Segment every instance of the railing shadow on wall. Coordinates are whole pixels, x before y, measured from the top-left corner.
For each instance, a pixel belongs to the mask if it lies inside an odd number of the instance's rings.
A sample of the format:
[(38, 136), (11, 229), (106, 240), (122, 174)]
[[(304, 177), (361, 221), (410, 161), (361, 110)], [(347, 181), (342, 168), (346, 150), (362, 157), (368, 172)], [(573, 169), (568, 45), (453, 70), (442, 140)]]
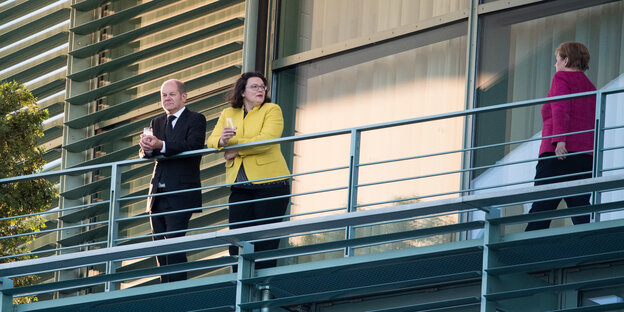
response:
[[(604, 142), (610, 131), (620, 131), (624, 124), (605, 124), (608, 96), (617, 95), (619, 104), (624, 87), (524, 101), (437, 115), (305, 135), (294, 136), (228, 147), (224, 150), (274, 144), (291, 143), (350, 134), (350, 150), (348, 165), (307, 172), (297, 172), (282, 177), (291, 179), (301, 176), (341, 170), (348, 170), (347, 185), (289, 195), (293, 197), (341, 190), (346, 192), (346, 206), (313, 212), (286, 215), (291, 221), (224, 231), (228, 224), (216, 224), (190, 228), (187, 237), (150, 242), (151, 235), (119, 236), (120, 226), (127, 223), (149, 223), (148, 214), (120, 217), (120, 207), (126, 202), (139, 202), (149, 195), (120, 196), (125, 169), (154, 160), (135, 159), (9, 178), (0, 179), (0, 185), (25, 180), (87, 174), (104, 169), (110, 170), (109, 200), (39, 213), (2, 218), (16, 222), (37, 216), (43, 216), (48, 219), (61, 217), (60, 212), (78, 211), (108, 207), (108, 220), (42, 230), (18, 235), (39, 235), (68, 230), (84, 231), (95, 227), (106, 231), (106, 240), (97, 241), (47, 249), (30, 253), (40, 258), (0, 264), (0, 274), (3, 278), (45, 273), (96, 265), (103, 266), (102, 274), (80, 279), (15, 288), (3, 289), (5, 295), (18, 296), (52, 292), (64, 289), (78, 289), (95, 285), (105, 285), (105, 291), (118, 289), (121, 281), (145, 278), (178, 271), (203, 271), (211, 269), (223, 269), (220, 274), (227, 274), (231, 265), (236, 264), (244, 268), (251, 268), (255, 260), (284, 259), (319, 253), (337, 252), (344, 256), (358, 255), (356, 249), (453, 234), (452, 241), (462, 238), (459, 234), (483, 230), (490, 217), (480, 220), (466, 215), (489, 214), (495, 210), (495, 218), (505, 217), (505, 207), (526, 203), (539, 199), (589, 192), (593, 192), (596, 205), (540, 214), (509, 216), (500, 224), (512, 224), (550, 218), (562, 218), (590, 212), (603, 212), (620, 209), (621, 203), (602, 203), (597, 193), (621, 189), (624, 178), (619, 175), (624, 168), (621, 163), (610, 161), (610, 167), (604, 168), (604, 153), (624, 149), (624, 145), (612, 144), (605, 148)], [(454, 118), (465, 118), (486, 112), (524, 107), (552, 101), (584, 97), (596, 95), (597, 111), (594, 153), (595, 157), (593, 177), (614, 174), (593, 182), (568, 182), (539, 187), (524, 187), (533, 180), (519, 180), (508, 183), (478, 187), (468, 186), (450, 192), (426, 194), (411, 197), (362, 204), (358, 202), (358, 189), (372, 185), (399, 182), (445, 175), (468, 175), (473, 171), (534, 162), (536, 157), (498, 163), (482, 167), (473, 167), (389, 180), (381, 179), (371, 183), (359, 183), (359, 171), (361, 167), (453, 154), (458, 154), (469, 158), (472, 151), (506, 145), (537, 142), (543, 138), (537, 136), (519, 141), (500, 143), (366, 163), (360, 161), (361, 134), (372, 131)], [(214, 249), (213, 256), (183, 264), (154, 268), (131, 270), (118, 270), (122, 262), (182, 251), (188, 252)], [(277, 250), (254, 253), (250, 242), (274, 238), (290, 238), (339, 230), (342, 238)], [(449, 223), (431, 222), (419, 227), (409, 228), (417, 220), (435, 220), (450, 215), (458, 221)], [(175, 158), (220, 153), (213, 148), (182, 153)], [(224, 252), (230, 244), (240, 246), (243, 256), (237, 257), (226, 256)], [(217, 203), (189, 210), (226, 209), (228, 203)], [(198, 188), (204, 192), (227, 187), (237, 183), (209, 185)], [(376, 232), (360, 236), (358, 228), (379, 227)], [(253, 275), (252, 270), (237, 274), (238, 279)], [(365, 253), (384, 252), (384, 248), (376, 250), (368, 249)], [(158, 196), (189, 191), (185, 190), (154, 195)], [(407, 222), (407, 226), (391, 227), (400, 222)], [(424, 244), (435, 244), (441, 241), (429, 240)], [(11, 255), (3, 258), (16, 258), (22, 255)], [(422, 246), (408, 243), (407, 247)], [(369, 206), (382, 206), (374, 210)], [(0, 238), (9, 239), (16, 235)]]

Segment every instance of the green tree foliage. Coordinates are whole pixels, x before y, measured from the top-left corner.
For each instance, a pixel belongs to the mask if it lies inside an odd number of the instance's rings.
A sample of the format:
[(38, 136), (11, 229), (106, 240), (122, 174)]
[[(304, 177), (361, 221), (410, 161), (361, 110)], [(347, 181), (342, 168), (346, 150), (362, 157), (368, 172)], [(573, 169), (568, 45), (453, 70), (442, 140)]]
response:
[[(40, 172), (45, 162), (43, 158), (44, 149), (38, 146), (36, 139), (43, 136), (42, 122), (49, 116), (47, 110), (42, 110), (36, 103), (36, 98), (22, 85), (15, 82), (0, 82), (0, 179), (5, 178), (31, 174)], [(15, 235), (37, 231), (45, 225), (42, 216), (3, 220), (9, 217), (42, 212), (48, 209), (53, 199), (57, 194), (53, 184), (45, 179), (30, 179), (17, 182), (0, 184), (0, 237)], [(33, 234), (0, 240), (0, 257), (29, 253), (29, 244), (34, 238)], [(14, 278), (14, 287), (32, 284), (37, 278), (32, 276)], [(12, 262), (32, 258), (32, 254), (14, 258), (0, 259), (0, 263)], [(37, 300), (33, 297), (20, 298), (22, 302)]]

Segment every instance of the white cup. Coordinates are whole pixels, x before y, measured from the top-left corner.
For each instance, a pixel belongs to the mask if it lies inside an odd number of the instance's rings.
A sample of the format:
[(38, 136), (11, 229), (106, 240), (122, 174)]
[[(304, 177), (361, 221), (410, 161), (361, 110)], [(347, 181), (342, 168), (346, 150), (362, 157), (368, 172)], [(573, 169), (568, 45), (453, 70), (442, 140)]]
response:
[(226, 118), (226, 126), (232, 128), (234, 128), (234, 123), (232, 119), (233, 118), (228, 118), (230, 117)]
[(151, 127), (145, 127), (143, 130), (143, 134), (146, 135), (154, 136), (153, 135), (153, 131)]

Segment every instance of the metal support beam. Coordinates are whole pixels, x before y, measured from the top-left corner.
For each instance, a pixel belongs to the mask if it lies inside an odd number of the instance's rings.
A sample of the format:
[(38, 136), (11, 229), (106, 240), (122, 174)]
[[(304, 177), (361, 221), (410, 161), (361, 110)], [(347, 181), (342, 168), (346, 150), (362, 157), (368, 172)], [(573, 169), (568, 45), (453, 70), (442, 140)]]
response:
[(13, 282), (11, 279), (2, 277), (0, 280), (0, 292), (2, 292), (1, 296), (0, 297), (0, 311), (13, 311), (13, 296), (8, 294), (5, 294), (3, 290), (9, 289), (13, 288)]
[[(479, 4), (479, 0), (472, 0), (471, 3), (468, 20), (467, 46), (466, 61), (466, 66), (465, 105), (464, 109), (471, 109), (475, 107), (476, 103), (476, 98), (475, 94), (477, 77), (476, 70), (476, 62), (478, 47), (478, 16), (477, 9)], [(474, 144), (473, 139), (473, 135), (475, 123), (475, 115), (467, 115), (464, 119), (464, 128), (463, 149), (472, 148)], [(465, 190), (470, 189), (473, 171), (466, 171), (461, 174), (460, 184), (461, 190)], [(466, 151), (461, 154), (463, 168), (472, 168), (474, 155), (474, 151)], [(474, 219), (474, 213), (465, 213), (459, 216), (459, 222), (468, 222)], [(470, 239), (470, 232), (465, 232), (459, 234), (459, 239)], [(461, 196), (469, 195), (470, 192), (462, 192)]]
[[(107, 247), (112, 247), (116, 245), (116, 241), (118, 237), (118, 225), (117, 220), (119, 216), (119, 203), (118, 199), (120, 195), (121, 181), (121, 167), (115, 162), (111, 167), (110, 201), (108, 223), (108, 228)], [(114, 261), (106, 261), (106, 274), (113, 274), (116, 270)], [(118, 290), (119, 288), (119, 283), (107, 282), (105, 287), (105, 291)]]
[[(594, 147), (593, 170), (592, 177), (598, 177), (602, 176), (603, 162), (603, 154), (602, 150), (604, 147), (604, 136), (606, 104), (606, 100), (607, 94), (598, 91), (596, 98), (596, 112), (595, 119), (596, 117), (594, 132)], [(601, 204), (601, 192), (596, 191), (592, 193), (592, 204)], [(600, 221), (600, 213), (594, 213), (593, 216), (594, 221)]]
[(487, 272), (489, 268), (497, 266), (497, 259), (492, 249), (490, 251), (489, 244), (497, 242), (500, 240), (500, 225), (491, 223), (487, 220), (501, 217), (500, 216), (500, 209), (490, 209), (489, 213), (486, 216), (486, 222), (484, 227), (483, 250), (482, 280), (481, 287), (481, 299), (480, 312), (496, 312), (496, 303), (493, 301), (488, 301), (485, 296), (485, 295), (495, 291), (498, 287), (496, 277), (492, 276)]
[(244, 31), (243, 56), (243, 72), (255, 71), (256, 61), (256, 50), (257, 32), (258, 14), (259, 0), (247, 0), (246, 3), (245, 22)]
[(252, 297), (255, 284), (243, 283), (243, 280), (251, 278), (254, 270), (254, 260), (245, 257), (246, 254), (250, 254), (254, 252), (254, 245), (248, 242), (239, 242), (239, 253), (237, 270), (236, 307), (236, 312), (252, 311), (247, 309), (242, 308), (241, 305), (252, 301)]
[[(466, 69), (465, 109), (471, 109), (475, 107), (475, 95), (477, 75), (476, 74), (476, 61), (478, 50), (478, 16), (477, 9), (479, 4), (479, 0), (472, 0), (468, 24), (467, 42)], [(472, 147), (473, 144), (472, 139), (474, 115), (466, 115), (464, 125), (464, 148)], [(471, 174), (470, 170), (469, 172), (462, 173), (462, 178), (460, 182), (462, 185), (462, 190), (470, 188)], [(462, 162), (465, 168), (472, 168), (472, 152), (466, 152), (462, 154)], [(468, 195), (467, 192), (461, 195)]]
[[(268, 285), (263, 285), (258, 288), (260, 292), (261, 300), (264, 302), (269, 301), (271, 297), (270, 289)], [(266, 307), (264, 307), (260, 309), (260, 312), (270, 312), (270, 308)]]
[[(359, 180), (360, 148), (361, 136), (361, 132), (354, 128), (351, 132), (351, 144), (350, 148), (349, 171), (348, 188), (347, 211), (350, 213), (356, 211), (357, 203), (357, 197), (358, 189), (357, 185)], [(345, 230), (345, 239), (348, 240), (351, 238), (355, 237), (355, 229), (349, 225)], [(351, 256), (353, 252), (352, 246), (345, 249), (345, 256)]]

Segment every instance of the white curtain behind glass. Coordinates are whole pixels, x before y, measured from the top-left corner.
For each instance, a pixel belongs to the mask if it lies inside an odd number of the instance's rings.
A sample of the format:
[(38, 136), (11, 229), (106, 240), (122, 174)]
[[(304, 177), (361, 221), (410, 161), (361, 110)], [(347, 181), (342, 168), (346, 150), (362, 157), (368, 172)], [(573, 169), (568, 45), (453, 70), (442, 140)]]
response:
[[(297, 134), (312, 133), (449, 112), (463, 109), (466, 38), (461, 37), (420, 48), (376, 59), (334, 71), (325, 72), (319, 68), (333, 67), (332, 59), (300, 67), (297, 73), (297, 106), (295, 130)], [(408, 126), (367, 133), (362, 136), (362, 151), (361, 162), (367, 162), (458, 149), (462, 144), (463, 120), (456, 119), (419, 126)], [(294, 171), (299, 173), (348, 164), (349, 136), (295, 143)], [(459, 176), (446, 176), (437, 179), (435, 183), (416, 180), (373, 187), (361, 188), (358, 203), (367, 203), (421, 195), (450, 189), (457, 190), (459, 186)], [(445, 170), (458, 170), (461, 166), (460, 155), (453, 155), (440, 160), (440, 158), (361, 168), (360, 183), (412, 176)], [(334, 194), (321, 194), (293, 198), (292, 212), (297, 213), (346, 206), (346, 191), (341, 191)], [(293, 181), (293, 194), (323, 188), (346, 186), (347, 180), (347, 171), (298, 177)]]
[(469, 8), (470, 0), (304, 0), (299, 3), (300, 11), (298, 17), (300, 32), (297, 36), (297, 43), (296, 52), (300, 52), (318, 48), (352, 39), (365, 37), (371, 34), (410, 24), (449, 13)]

